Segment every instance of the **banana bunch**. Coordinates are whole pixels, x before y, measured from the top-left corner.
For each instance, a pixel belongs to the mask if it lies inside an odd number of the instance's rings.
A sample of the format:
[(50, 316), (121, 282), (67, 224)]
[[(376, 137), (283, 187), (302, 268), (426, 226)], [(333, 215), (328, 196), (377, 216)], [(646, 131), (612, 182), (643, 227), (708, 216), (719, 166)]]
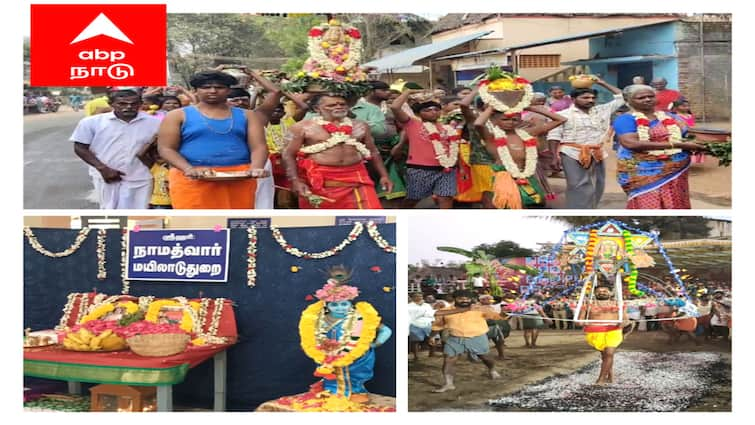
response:
[(95, 334), (86, 328), (82, 328), (75, 332), (68, 333), (63, 341), (63, 346), (67, 349), (75, 351), (113, 351), (127, 348), (125, 340), (116, 334), (110, 329), (106, 330), (99, 334)]

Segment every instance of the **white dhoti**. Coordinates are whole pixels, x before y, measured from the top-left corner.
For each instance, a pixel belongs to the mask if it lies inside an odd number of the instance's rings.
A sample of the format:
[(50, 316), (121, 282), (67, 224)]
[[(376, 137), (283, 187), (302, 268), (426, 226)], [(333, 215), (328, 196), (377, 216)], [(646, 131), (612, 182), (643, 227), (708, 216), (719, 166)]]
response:
[(274, 195), (275, 197), (274, 180), (272, 174), (272, 162), (267, 158), (264, 168), (270, 175), (267, 177), (257, 179), (257, 184), (255, 198), (255, 209), (274, 209)]
[(99, 198), (100, 209), (147, 209), (152, 195), (152, 180), (132, 181), (123, 180), (112, 183), (105, 183), (101, 178), (94, 178), (93, 180), (95, 191)]

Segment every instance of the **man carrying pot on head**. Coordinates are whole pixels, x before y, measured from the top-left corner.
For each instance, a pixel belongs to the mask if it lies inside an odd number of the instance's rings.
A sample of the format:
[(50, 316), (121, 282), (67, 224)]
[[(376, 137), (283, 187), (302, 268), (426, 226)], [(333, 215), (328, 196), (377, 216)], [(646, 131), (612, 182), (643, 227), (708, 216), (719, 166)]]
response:
[(547, 138), (550, 144), (550, 150), (554, 153), (553, 168), (563, 169), (567, 181), (566, 198), (566, 208), (575, 209), (596, 209), (603, 194), (605, 185), (605, 167), (602, 161), (608, 155), (604, 145), (613, 139), (610, 122), (611, 115), (624, 103), (621, 90), (596, 77), (595, 83), (607, 89), (614, 94), (614, 99), (606, 104), (596, 105), (597, 90), (590, 88), (577, 88), (570, 93), (574, 103), (571, 107), (557, 113), (567, 118), (566, 124), (550, 131)]

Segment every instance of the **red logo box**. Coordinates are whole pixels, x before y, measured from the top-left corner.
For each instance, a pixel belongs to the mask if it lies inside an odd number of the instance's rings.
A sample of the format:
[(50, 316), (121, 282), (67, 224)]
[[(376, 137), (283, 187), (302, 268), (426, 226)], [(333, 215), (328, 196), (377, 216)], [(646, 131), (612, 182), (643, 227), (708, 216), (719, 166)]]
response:
[(32, 86), (165, 86), (167, 77), (167, 36), (166, 5), (120, 5), (31, 5), (30, 69)]

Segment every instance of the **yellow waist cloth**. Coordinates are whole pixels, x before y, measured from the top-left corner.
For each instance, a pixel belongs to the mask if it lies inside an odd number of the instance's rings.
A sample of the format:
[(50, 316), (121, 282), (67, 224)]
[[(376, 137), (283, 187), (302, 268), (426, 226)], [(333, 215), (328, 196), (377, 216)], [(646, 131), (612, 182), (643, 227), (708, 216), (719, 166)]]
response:
[(623, 340), (623, 336), (622, 329), (616, 329), (616, 330), (597, 332), (585, 332), (585, 339), (589, 345), (599, 351), (604, 351), (604, 349), (608, 347), (615, 348), (619, 346)]

